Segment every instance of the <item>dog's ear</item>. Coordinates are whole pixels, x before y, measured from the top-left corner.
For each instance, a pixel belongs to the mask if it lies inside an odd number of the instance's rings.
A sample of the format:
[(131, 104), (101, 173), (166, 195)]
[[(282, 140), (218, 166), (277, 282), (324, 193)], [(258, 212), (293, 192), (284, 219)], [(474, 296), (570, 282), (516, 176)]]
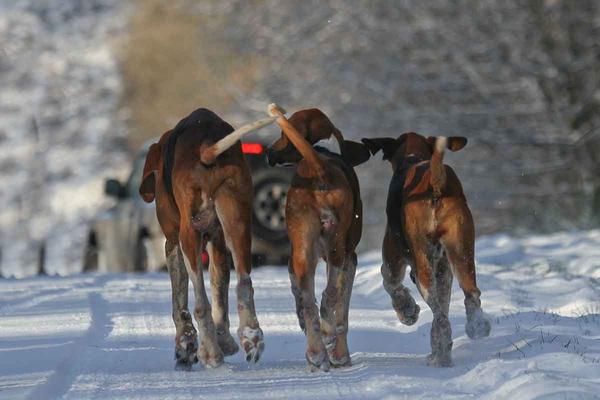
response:
[(330, 129), (325, 129), (329, 127), (325, 127), (321, 124), (315, 123), (309, 125), (308, 129), (299, 132), (305, 135), (306, 140), (312, 145), (314, 145), (322, 140), (328, 140), (332, 135), (334, 131)]
[(156, 180), (155, 176), (159, 166), (162, 155), (162, 149), (159, 143), (155, 143), (150, 146), (147, 154), (143, 172), (142, 179), (139, 190), (140, 195), (145, 202), (149, 203), (153, 201), (155, 197)]
[(447, 148), (454, 152), (460, 150), (466, 146), (467, 142), (467, 137), (451, 136), (447, 138)]
[(342, 135), (325, 114), (320, 110), (316, 108), (297, 110), (289, 119), (289, 121), (304, 138), (312, 145), (313, 145), (322, 140), (328, 140), (333, 135), (339, 140), (338, 136)]
[(400, 144), (398, 140), (393, 138), (364, 138), (360, 140), (365, 144), (365, 145), (370, 152), (374, 155), (380, 150), (383, 150), (383, 160), (390, 160), (394, 155)]
[(341, 154), (344, 161), (349, 164), (353, 166), (357, 166), (369, 160), (371, 154), (368, 148), (364, 144), (348, 140), (344, 140), (342, 145)]
[[(451, 136), (447, 138), (447, 143), (446, 147), (450, 150), (454, 152), (458, 151), (465, 147), (467, 143), (467, 138), (458, 136)], [(432, 152), (435, 145), (436, 137), (429, 137), (426, 139), (432, 150)]]
[(333, 136), (337, 139), (340, 144), (343, 138), (338, 130), (324, 113), (317, 109), (311, 109), (307, 114), (307, 121), (308, 123), (305, 136), (308, 142), (313, 145), (322, 140), (328, 140)]

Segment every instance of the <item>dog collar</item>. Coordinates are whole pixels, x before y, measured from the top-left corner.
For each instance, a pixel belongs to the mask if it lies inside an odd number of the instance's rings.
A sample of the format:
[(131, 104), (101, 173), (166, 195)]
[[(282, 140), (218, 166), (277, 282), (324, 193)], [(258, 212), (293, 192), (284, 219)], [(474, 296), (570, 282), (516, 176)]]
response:
[(411, 164), (415, 164), (426, 160), (427, 159), (419, 155), (412, 153), (408, 155), (404, 158), (403, 166), (404, 165)]

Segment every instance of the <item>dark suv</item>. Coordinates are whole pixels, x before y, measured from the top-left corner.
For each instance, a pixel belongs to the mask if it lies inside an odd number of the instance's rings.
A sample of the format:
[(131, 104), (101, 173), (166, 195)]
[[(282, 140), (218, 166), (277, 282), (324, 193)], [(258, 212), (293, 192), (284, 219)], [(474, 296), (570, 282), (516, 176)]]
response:
[[(164, 238), (157, 220), (154, 203), (148, 205), (137, 195), (146, 155), (150, 142), (135, 156), (129, 178), (124, 184), (115, 179), (107, 179), (104, 192), (116, 199), (116, 205), (100, 213), (91, 224), (83, 264), (83, 271), (120, 272), (155, 271), (165, 267)], [(242, 143), (242, 148), (251, 170), (254, 187), (252, 252), (255, 265), (288, 263), (289, 247), (284, 216), (287, 190), (289, 186), (293, 171), (283, 168), (271, 168), (266, 164), (263, 142)]]

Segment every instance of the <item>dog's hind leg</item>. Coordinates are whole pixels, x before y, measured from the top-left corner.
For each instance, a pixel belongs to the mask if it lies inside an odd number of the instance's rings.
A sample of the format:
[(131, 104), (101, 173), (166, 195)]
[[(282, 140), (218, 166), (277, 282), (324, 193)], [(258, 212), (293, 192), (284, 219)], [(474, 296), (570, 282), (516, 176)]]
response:
[(254, 291), (250, 275), (251, 269), (251, 203), (245, 199), (252, 198), (223, 188), (218, 193), (216, 200), (217, 213), (223, 229), (227, 246), (231, 252), (237, 276), (237, 305), (239, 320), (238, 336), (245, 353), (246, 361), (258, 362), (264, 349), (263, 333), (260, 327), (256, 314), (254, 300)]
[[(329, 336), (324, 332), (324, 339), (332, 366), (337, 368), (351, 365), (351, 360), (347, 342), (349, 308), (352, 290), (357, 264), (357, 258), (355, 252), (351, 252), (345, 257), (343, 268), (335, 267), (336, 272), (329, 274), (328, 279), (333, 280), (335, 288), (335, 303), (333, 306), (333, 314), (334, 332), (333, 336)], [(321, 311), (323, 317), (323, 301)], [(324, 291), (324, 299), (326, 294)]]
[(302, 303), (303, 316), (305, 323), (305, 332), (307, 339), (307, 343), (306, 358), (311, 371), (321, 370), (328, 371), (330, 366), (326, 348), (322, 340), (320, 320), (314, 292), (314, 275), (316, 267), (316, 256), (311, 247), (306, 247), (306, 243), (300, 243), (296, 242), (292, 244), (294, 248), (292, 261), (294, 272), (293, 276), (300, 291), (300, 296)]
[(441, 239), (452, 267), (455, 276), (465, 296), (464, 305), (465, 303), (467, 321), (465, 328), (467, 334), (472, 340), (489, 336), (491, 329), (491, 324), (485, 317), (481, 308), (480, 291), (476, 283), (476, 275), (474, 259), (474, 231), (471, 219), (460, 223), (448, 224), (445, 228), (446, 232)]
[(188, 308), (188, 275), (182, 257), (181, 250), (178, 245), (174, 242), (167, 240), (165, 244), (165, 248), (167, 268), (170, 276), (172, 289), (172, 315), (176, 328), (175, 351), (176, 369), (190, 369), (192, 365), (198, 361), (197, 355), (198, 345), (197, 332), (193, 325), (192, 318)]
[(223, 362), (223, 353), (218, 344), (215, 326), (211, 313), (211, 307), (205, 289), (201, 259), (201, 253), (199, 235), (191, 226), (191, 216), (187, 219), (184, 213), (182, 215), (182, 223), (180, 226), (180, 240), (184, 261), (189, 275), (194, 287), (195, 298), (196, 302), (194, 313), (198, 326), (201, 338), (201, 344), (198, 353), (199, 358), (206, 367), (219, 367)]
[(381, 268), (381, 272), (383, 279), (383, 286), (391, 298), (393, 307), (401, 323), (409, 326), (414, 324), (418, 319), (420, 308), (411, 295), (409, 291), (402, 283), (404, 279), (407, 265), (408, 265), (408, 255), (406, 249), (400, 248), (399, 241), (391, 230), (387, 226), (384, 238), (382, 253), (383, 257), (383, 262)]
[[(339, 296), (341, 291), (337, 283), (343, 285), (342, 278), (342, 267), (340, 264), (344, 261), (336, 260), (332, 260), (337, 257), (330, 255), (327, 259), (327, 281), (325, 289), (323, 290), (320, 307), (320, 327), (321, 335), (329, 357), (332, 364), (331, 356), (333, 351), (336, 346), (338, 340), (336, 332), (336, 320), (337, 306), (338, 301), (344, 301)], [(334, 265), (331, 261), (338, 261), (339, 265)]]
[(301, 292), (296, 278), (294, 273), (292, 261), (293, 261), (293, 248), (292, 253), (288, 265), (288, 269), (291, 286), (291, 290), (295, 301), (296, 311), (297, 316), (300, 328), (306, 334), (306, 327), (304, 317), (304, 310), (302, 305), (302, 301)]
[(292, 214), (288, 212), (286, 216), (288, 221), (288, 230), (290, 237), (292, 249), (291, 254), (291, 270), (290, 277), (293, 281), (291, 287), (297, 287), (301, 304), (307, 340), (306, 358), (311, 371), (321, 370), (325, 371), (329, 370), (330, 364), (325, 345), (322, 340), (320, 319), (315, 297), (314, 278), (317, 261), (317, 243), (320, 233), (320, 223), (317, 215), (300, 215)]
[(448, 289), (444, 287), (438, 288), (435, 276), (433, 250), (432, 246), (421, 232), (412, 239), (411, 248), (413, 255), (416, 268), (417, 286), (424, 299), (430, 307), (433, 314), (433, 318), (431, 330), (431, 347), (432, 351), (428, 359), (428, 364), (432, 366), (441, 367), (448, 367), (452, 365), (451, 355), (452, 345), (452, 337), (451, 326), (448, 318), (447, 307), (442, 295)]
[(212, 316), (216, 329), (218, 343), (225, 356), (233, 355), (239, 351), (239, 347), (230, 333), (230, 324), (228, 312), (228, 294), (230, 279), (230, 257), (227, 251), (222, 231), (220, 230), (214, 234), (207, 248), (210, 258), (210, 265), (209, 263), (212, 302)]
[(453, 279), (452, 271), (443, 247), (439, 242), (438, 244), (432, 245), (431, 258), (432, 258), (431, 263), (433, 268), (435, 280), (434, 286), (438, 301), (442, 311), (445, 315), (449, 315), (449, 307), (451, 296), (451, 291)]
[[(446, 359), (445, 355), (447, 350), (447, 358), (451, 365), (450, 351), (452, 346), (451, 331), (451, 326), (448, 319), (452, 284), (453, 278), (451, 269), (443, 247), (440, 243), (431, 245), (429, 253), (434, 276), (433, 292), (435, 296), (435, 300), (440, 310), (439, 315), (447, 317), (444, 319), (442, 316), (437, 329), (438, 340), (440, 344), (438, 348), (440, 349), (437, 354), (433, 352), (429, 360), (430, 364), (434, 366), (446, 366)], [(434, 335), (433, 326), (432, 327), (432, 335)], [(449, 345), (449, 350), (444, 347)], [(434, 319), (436, 317), (434, 311)]]

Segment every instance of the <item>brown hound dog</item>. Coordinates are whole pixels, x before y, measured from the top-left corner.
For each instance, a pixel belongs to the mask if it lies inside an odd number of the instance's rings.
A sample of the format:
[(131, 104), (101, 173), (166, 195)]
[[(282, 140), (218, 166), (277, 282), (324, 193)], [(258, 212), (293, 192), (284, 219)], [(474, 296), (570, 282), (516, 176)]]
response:
[[(174, 129), (163, 134), (158, 143), (152, 144), (147, 156), (139, 192), (146, 202), (156, 201), (157, 216), (166, 239), (166, 258), (172, 286), (173, 318), (176, 328), (175, 356), (178, 368), (188, 368), (199, 359), (207, 366), (214, 367), (221, 365), (225, 356), (238, 352), (238, 346), (229, 332), (228, 291), (230, 276), (230, 258), (233, 259), (237, 275), (237, 293), (239, 320), (238, 334), (248, 361), (258, 361), (264, 348), (263, 337), (255, 312), (252, 283), (250, 278), (251, 262), (251, 205), (253, 194), (251, 177), (238, 140), (244, 134), (272, 122), (276, 118), (268, 118), (235, 130), (210, 110), (198, 109), (182, 120)], [(197, 337), (188, 308), (188, 277), (192, 281), (196, 302), (194, 313), (201, 337), (201, 345), (198, 350)], [(212, 298), (212, 310), (205, 291), (202, 268), (209, 261)]]
[[(292, 249), (289, 268), (292, 291), (295, 298), (297, 314), (300, 326), (307, 336), (306, 358), (312, 370), (328, 370), (330, 366), (339, 367), (349, 365), (351, 361), (347, 345), (348, 315), (351, 292), (357, 261), (355, 250), (362, 234), (362, 207), (358, 180), (352, 167), (368, 160), (370, 156), (368, 149), (360, 143), (345, 141), (341, 134), (324, 114), (316, 109), (297, 111), (288, 121), (277, 106), (271, 104), (269, 111), (271, 115), (279, 116), (278, 122), (282, 130), (281, 138), (269, 147), (267, 155), (270, 164), (287, 163), (297, 163), (297, 168), (287, 195), (286, 214), (287, 227)], [(327, 265), (327, 284), (322, 296), (320, 321), (314, 293), (314, 278), (317, 261), (322, 257)], [(341, 149), (341, 156), (312, 146), (319, 141), (330, 138), (332, 134), (337, 140)]]
[(476, 284), (474, 256), (474, 223), (461, 184), (452, 168), (443, 164), (443, 154), (446, 147), (454, 152), (462, 149), (468, 141), (462, 137), (424, 137), (415, 133), (405, 133), (397, 139), (390, 138), (362, 139), (373, 155), (383, 149), (383, 158), (391, 162), (394, 173), (389, 188), (386, 211), (388, 219), (383, 245), (383, 263), (381, 270), (385, 288), (392, 300), (392, 304), (401, 322), (409, 326), (416, 322), (420, 309), (402, 283), (407, 265), (411, 265), (411, 277), (433, 313), (431, 340), (432, 353), (429, 357), (429, 364), (433, 366), (450, 366), (452, 345), (451, 328), (448, 317), (453, 273), (457, 278), (460, 286), (464, 293), (467, 320), (466, 333), (472, 339), (489, 336), (490, 324), (484, 317), (481, 309), (480, 292)]

